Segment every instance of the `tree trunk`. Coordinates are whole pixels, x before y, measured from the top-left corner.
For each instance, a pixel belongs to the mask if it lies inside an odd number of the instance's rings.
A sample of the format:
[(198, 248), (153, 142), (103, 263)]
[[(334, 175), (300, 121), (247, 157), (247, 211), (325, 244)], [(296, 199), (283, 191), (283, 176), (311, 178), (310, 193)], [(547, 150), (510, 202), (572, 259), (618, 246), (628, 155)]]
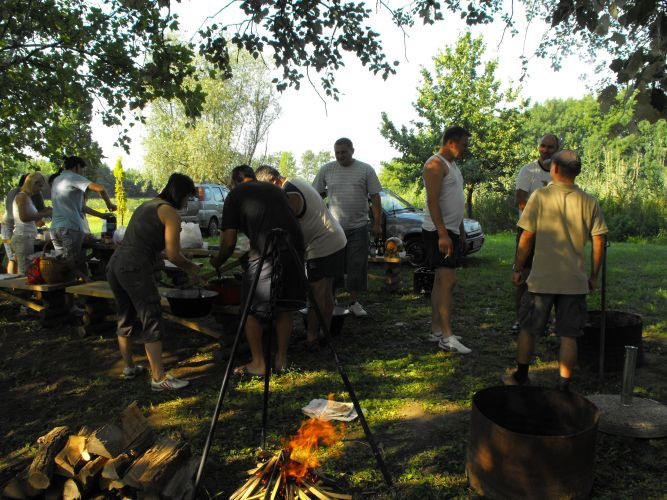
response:
[(467, 216), (468, 218), (472, 218), (472, 202), (473, 194), (475, 186), (474, 185), (470, 185), (466, 187), (466, 198)]

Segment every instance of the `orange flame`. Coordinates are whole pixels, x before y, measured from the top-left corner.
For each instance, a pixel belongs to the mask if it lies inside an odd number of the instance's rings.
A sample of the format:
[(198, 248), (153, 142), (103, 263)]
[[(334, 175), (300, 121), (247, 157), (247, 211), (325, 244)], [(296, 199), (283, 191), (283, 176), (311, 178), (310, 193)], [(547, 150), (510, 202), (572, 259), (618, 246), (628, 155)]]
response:
[(330, 422), (312, 418), (302, 423), (296, 435), (292, 437), (285, 447), (286, 454), (290, 457), (290, 461), (285, 465), (285, 475), (293, 477), (297, 479), (301, 479), (307, 475), (310, 469), (317, 468), (320, 464), (317, 455), (320, 445), (330, 446), (340, 441), (344, 432), (344, 427), (339, 434)]

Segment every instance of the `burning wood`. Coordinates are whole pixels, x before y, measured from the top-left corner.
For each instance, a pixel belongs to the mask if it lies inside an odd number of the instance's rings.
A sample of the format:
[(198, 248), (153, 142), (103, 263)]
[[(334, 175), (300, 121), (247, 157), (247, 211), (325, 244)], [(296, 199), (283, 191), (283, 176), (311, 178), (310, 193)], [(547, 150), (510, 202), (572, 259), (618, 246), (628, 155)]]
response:
[(314, 470), (320, 465), (317, 454), (320, 444), (329, 446), (339, 441), (342, 437), (329, 422), (317, 419), (310, 419), (303, 423), (295, 436), (286, 444), (285, 448), (254, 469), (248, 471), (250, 478), (245, 484), (230, 496), (230, 500), (284, 499), (289, 500), (308, 500), (312, 499), (329, 500), (343, 499), (352, 500), (352, 495), (338, 493), (323, 485)]

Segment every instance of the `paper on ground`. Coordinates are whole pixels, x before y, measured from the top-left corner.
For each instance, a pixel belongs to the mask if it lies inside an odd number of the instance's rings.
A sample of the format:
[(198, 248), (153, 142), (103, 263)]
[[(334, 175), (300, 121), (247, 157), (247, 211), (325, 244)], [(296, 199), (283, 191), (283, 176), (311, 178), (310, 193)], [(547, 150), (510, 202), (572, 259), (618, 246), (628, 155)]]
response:
[(316, 418), (327, 421), (330, 420), (351, 421), (357, 418), (357, 414), (352, 403), (346, 403), (325, 399), (314, 399), (301, 409), (306, 415), (312, 418)]

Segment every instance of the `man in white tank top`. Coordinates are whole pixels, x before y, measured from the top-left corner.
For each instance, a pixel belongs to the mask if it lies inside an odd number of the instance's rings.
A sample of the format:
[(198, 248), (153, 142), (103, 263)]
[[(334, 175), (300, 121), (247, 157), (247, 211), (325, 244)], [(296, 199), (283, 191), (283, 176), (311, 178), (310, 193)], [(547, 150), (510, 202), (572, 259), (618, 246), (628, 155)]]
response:
[(428, 263), (435, 271), (435, 277), (431, 294), (432, 316), (431, 334), (428, 340), (437, 341), (440, 349), (465, 354), (472, 352), (459, 341), (460, 337), (454, 336), (452, 331), (451, 320), (453, 290), (456, 282), (456, 261), (460, 248), (465, 246), (465, 233), (463, 223), (465, 200), (463, 192), (463, 179), (460, 171), (454, 160), (467, 151), (470, 133), (461, 127), (456, 126), (448, 128), (444, 133), (438, 153), (427, 160), (423, 170), (423, 180), (426, 192), (426, 203), (422, 234)]

